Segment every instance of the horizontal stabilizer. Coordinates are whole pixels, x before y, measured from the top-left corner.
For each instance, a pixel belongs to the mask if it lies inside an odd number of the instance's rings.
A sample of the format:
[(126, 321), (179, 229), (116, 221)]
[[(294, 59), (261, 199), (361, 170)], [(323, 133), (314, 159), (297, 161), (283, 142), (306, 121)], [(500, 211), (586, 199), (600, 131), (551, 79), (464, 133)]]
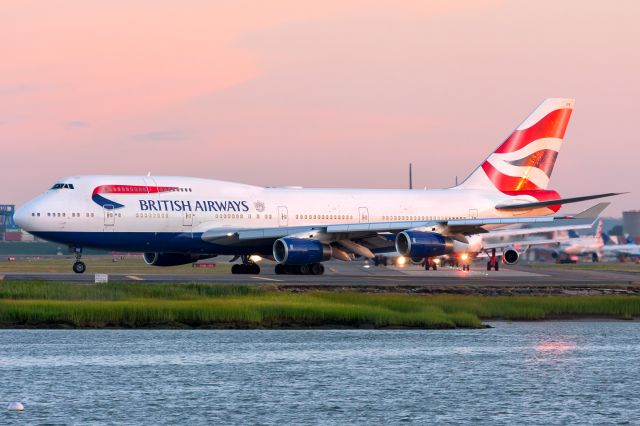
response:
[(563, 198), (552, 200), (526, 203), (512, 204), (499, 204), (494, 207), (498, 210), (506, 211), (529, 210), (546, 207), (559, 205), (580, 202), (595, 199), (609, 197), (624, 194), (622, 193), (603, 193), (605, 194), (600, 194), (568, 198)]
[(611, 204), (607, 202), (603, 202), (596, 205), (573, 216), (574, 218), (579, 219), (592, 219), (594, 220), (599, 217), (604, 210)]

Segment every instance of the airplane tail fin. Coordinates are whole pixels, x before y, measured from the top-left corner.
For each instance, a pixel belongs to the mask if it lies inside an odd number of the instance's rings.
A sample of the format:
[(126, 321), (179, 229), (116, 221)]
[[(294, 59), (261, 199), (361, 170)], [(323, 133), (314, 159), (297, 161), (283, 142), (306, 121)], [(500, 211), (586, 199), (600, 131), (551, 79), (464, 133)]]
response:
[(630, 234), (626, 234), (626, 237), (625, 237), (627, 244), (636, 244), (634, 239), (633, 238)]
[(547, 188), (560, 147), (576, 100), (568, 98), (549, 98), (542, 102), (512, 133), (459, 187), (467, 188), (497, 190), (509, 195), (528, 194), (533, 195), (534, 191), (544, 192)]
[(598, 223), (598, 224), (595, 236), (598, 241), (602, 242), (603, 240), (603, 222), (601, 219)]
[(613, 240), (611, 238), (606, 232), (602, 232), (602, 238), (605, 245), (609, 245), (614, 244)]

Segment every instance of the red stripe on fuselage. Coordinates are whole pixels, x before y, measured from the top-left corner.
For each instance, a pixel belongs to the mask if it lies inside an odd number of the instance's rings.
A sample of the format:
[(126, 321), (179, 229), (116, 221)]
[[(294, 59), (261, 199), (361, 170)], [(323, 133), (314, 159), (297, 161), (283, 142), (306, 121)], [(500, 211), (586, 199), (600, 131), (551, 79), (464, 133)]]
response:
[(536, 140), (544, 138), (563, 138), (571, 115), (572, 109), (559, 109), (551, 112), (529, 128), (515, 131), (505, 140), (495, 152), (498, 153), (508, 153), (516, 151)]
[(95, 188), (92, 195), (101, 194), (111, 193), (130, 194), (142, 194), (157, 193), (170, 192), (179, 189), (176, 187), (148, 186), (126, 185), (102, 185)]

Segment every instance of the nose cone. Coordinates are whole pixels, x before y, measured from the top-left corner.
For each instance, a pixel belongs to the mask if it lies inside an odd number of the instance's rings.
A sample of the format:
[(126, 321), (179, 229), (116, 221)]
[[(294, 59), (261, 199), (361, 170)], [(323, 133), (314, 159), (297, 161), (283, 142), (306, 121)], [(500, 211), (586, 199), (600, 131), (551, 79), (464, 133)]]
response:
[(27, 213), (24, 207), (19, 207), (14, 213), (14, 217), (13, 215), (14, 222), (17, 226), (23, 229), (27, 230)]

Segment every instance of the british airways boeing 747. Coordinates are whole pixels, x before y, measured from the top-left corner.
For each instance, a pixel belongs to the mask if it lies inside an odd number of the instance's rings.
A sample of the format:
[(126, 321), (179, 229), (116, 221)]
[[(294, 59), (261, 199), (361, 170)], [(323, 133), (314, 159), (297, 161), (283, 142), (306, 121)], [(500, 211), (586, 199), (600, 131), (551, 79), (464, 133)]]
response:
[(451, 188), (434, 190), (268, 188), (208, 179), (160, 176), (75, 176), (62, 179), (45, 192), (23, 205), (15, 214), (15, 221), (24, 229), (41, 238), (70, 246), (76, 253), (75, 272), (82, 273), (87, 268), (80, 258), (84, 247), (144, 253), (144, 259), (149, 265), (166, 266), (185, 264), (219, 255), (237, 256), (243, 262), (233, 267), (233, 273), (259, 273), (259, 266), (250, 260), (252, 255), (266, 256), (277, 261), (276, 273), (323, 274), (322, 262), (334, 258), (349, 261), (357, 255), (370, 258), (376, 253), (394, 250), (412, 258), (428, 258), (469, 251), (469, 236), (488, 232), (509, 225), (541, 222), (560, 223), (574, 219), (553, 216), (563, 204), (616, 195), (612, 193), (565, 198), (547, 187), (574, 105), (574, 99), (546, 99), (528, 118), (461, 184)]

